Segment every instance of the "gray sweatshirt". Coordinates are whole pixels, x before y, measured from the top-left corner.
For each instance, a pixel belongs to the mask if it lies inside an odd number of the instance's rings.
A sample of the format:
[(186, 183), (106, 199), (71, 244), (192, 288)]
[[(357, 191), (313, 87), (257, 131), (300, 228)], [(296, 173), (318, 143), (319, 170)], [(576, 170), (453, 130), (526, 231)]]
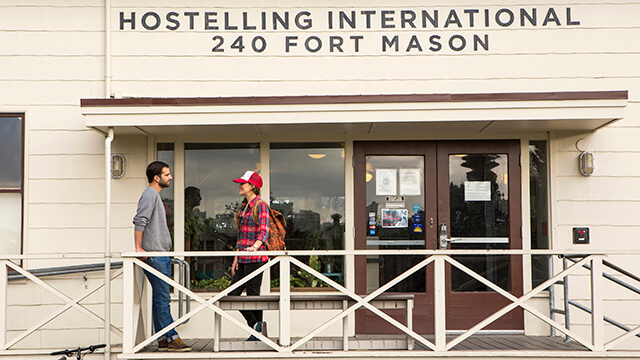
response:
[(172, 241), (167, 224), (166, 213), (160, 196), (157, 190), (151, 187), (147, 187), (143, 192), (139, 200), (136, 214), (133, 219), (135, 230), (143, 232), (141, 246), (146, 251), (169, 251), (172, 246)]

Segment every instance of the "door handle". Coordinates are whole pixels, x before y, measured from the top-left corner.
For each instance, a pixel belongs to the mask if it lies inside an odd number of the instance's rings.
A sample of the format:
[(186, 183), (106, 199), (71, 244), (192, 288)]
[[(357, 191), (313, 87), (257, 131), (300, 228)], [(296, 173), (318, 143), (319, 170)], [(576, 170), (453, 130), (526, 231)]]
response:
[(448, 235), (448, 228), (446, 224), (440, 224), (439, 241), (439, 245), (441, 249), (446, 249), (447, 247), (447, 243), (452, 243), (457, 241), (459, 239), (449, 238)]

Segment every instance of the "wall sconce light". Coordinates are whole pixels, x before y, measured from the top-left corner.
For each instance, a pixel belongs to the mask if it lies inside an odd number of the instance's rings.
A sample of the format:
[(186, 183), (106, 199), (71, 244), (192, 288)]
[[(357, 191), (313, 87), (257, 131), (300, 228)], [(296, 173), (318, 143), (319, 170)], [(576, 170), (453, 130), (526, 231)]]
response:
[(584, 139), (579, 139), (575, 145), (576, 149), (581, 152), (578, 159), (578, 167), (581, 175), (586, 176), (590, 176), (594, 173), (595, 169), (595, 159), (593, 153), (586, 151), (582, 150), (578, 147), (578, 143)]
[(583, 151), (579, 156), (579, 170), (582, 176), (590, 176), (594, 173), (595, 167), (595, 159), (593, 153), (587, 151)]
[(113, 154), (111, 157), (111, 177), (115, 179), (119, 179), (123, 177), (125, 173), (125, 165), (126, 161), (124, 156), (121, 154)]
[(325, 154), (320, 153), (316, 154), (309, 154), (307, 155), (313, 159), (321, 159), (325, 157), (327, 155)]

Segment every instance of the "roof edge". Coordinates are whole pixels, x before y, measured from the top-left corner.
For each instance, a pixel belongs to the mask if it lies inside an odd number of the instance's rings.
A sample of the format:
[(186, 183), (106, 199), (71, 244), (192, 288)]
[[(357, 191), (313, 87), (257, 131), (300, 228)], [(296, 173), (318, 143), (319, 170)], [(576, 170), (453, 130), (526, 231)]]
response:
[(236, 97), (188, 97), (160, 98), (146, 97), (81, 99), (81, 107), (111, 107), (138, 106), (142, 107), (155, 106), (189, 106), (244, 105), (297, 105), (330, 104), (386, 103), (414, 103), (437, 102), (489, 102), (512, 101), (551, 101), (574, 100), (628, 100), (628, 90), (617, 90), (613, 91), (583, 91), (561, 92), (531, 92), (509, 93), (481, 93), (459, 94), (391, 94), (369, 95), (328, 95), (306, 96)]

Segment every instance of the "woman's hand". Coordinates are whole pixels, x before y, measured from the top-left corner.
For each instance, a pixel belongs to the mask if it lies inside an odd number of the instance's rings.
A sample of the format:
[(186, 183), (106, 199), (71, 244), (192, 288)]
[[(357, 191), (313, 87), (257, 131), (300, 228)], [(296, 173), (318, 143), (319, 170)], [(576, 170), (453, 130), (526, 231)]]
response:
[(238, 256), (234, 257), (233, 263), (231, 268), (231, 272), (232, 276), (236, 274), (235, 273), (238, 269), (238, 264), (237, 257)]
[(259, 242), (255, 242), (253, 245), (245, 248), (244, 251), (254, 252), (259, 250), (262, 243), (263, 242), (257, 243)]

